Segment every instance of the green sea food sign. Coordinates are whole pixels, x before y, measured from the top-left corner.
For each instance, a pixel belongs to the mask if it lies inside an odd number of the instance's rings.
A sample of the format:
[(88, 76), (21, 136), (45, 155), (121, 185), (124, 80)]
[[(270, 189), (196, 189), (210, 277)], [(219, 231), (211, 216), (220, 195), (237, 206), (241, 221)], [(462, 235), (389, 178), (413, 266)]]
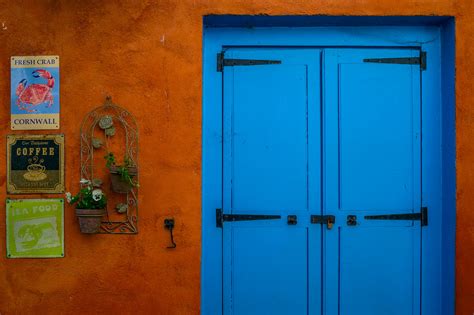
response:
[(43, 258), (64, 257), (64, 199), (6, 199), (6, 216), (7, 258)]

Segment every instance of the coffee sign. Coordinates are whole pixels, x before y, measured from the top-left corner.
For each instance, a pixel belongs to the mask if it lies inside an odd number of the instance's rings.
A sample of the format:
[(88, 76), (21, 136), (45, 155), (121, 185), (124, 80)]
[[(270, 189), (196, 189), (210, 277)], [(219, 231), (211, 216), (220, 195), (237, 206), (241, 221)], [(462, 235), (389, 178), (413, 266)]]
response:
[(60, 193), (64, 192), (64, 135), (7, 135), (7, 193)]

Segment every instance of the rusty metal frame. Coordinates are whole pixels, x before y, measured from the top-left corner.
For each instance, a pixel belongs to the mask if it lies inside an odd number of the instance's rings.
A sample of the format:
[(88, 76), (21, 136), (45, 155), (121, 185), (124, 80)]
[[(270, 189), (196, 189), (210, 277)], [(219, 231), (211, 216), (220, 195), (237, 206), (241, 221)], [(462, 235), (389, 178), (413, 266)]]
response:
[[(90, 180), (94, 179), (94, 163), (103, 163), (103, 159), (101, 156), (99, 161), (94, 161), (94, 149), (92, 142), (94, 132), (98, 126), (100, 119), (106, 115), (112, 117), (113, 121), (120, 123), (124, 130), (125, 134), (125, 156), (127, 156), (132, 166), (136, 166), (138, 171), (138, 128), (135, 118), (125, 109), (114, 104), (109, 95), (102, 106), (96, 108), (87, 114), (82, 121), (81, 130), (81, 167), (80, 172), (82, 178)], [(122, 214), (124, 218), (122, 221), (114, 221), (110, 220), (109, 211), (113, 211), (109, 205), (107, 207), (107, 213), (106, 220), (102, 221), (100, 233), (107, 234), (138, 234), (138, 187), (133, 187), (130, 192), (126, 194), (126, 203), (128, 207), (126, 212)], [(138, 182), (139, 171), (135, 178)]]

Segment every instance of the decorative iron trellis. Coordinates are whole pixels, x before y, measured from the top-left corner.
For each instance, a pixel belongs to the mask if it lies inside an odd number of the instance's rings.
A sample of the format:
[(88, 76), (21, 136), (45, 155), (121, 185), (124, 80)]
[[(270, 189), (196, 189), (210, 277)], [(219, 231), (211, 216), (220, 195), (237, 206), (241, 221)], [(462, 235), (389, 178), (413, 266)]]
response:
[[(128, 160), (129, 165), (138, 168), (138, 127), (135, 119), (127, 110), (114, 104), (110, 96), (107, 96), (103, 105), (88, 113), (82, 121), (81, 130), (81, 178), (91, 180), (95, 179), (94, 175), (97, 166), (100, 162), (103, 166), (104, 160), (101, 155), (96, 161), (94, 154), (97, 148), (94, 149), (93, 140), (96, 140), (95, 133), (98, 128), (104, 129), (99, 124), (102, 118), (106, 116), (110, 117), (114, 123), (119, 123), (123, 129), (125, 140), (124, 155)], [(101, 224), (101, 228), (99, 233), (108, 234), (138, 234), (138, 185), (131, 187), (130, 191), (124, 195), (125, 199), (126, 211), (121, 212), (118, 216), (124, 219), (122, 220), (111, 219), (111, 205), (107, 204), (107, 213), (106, 218)], [(137, 183), (139, 182), (138, 177), (139, 173), (138, 171), (134, 178)], [(105, 134), (106, 143), (109, 135)]]

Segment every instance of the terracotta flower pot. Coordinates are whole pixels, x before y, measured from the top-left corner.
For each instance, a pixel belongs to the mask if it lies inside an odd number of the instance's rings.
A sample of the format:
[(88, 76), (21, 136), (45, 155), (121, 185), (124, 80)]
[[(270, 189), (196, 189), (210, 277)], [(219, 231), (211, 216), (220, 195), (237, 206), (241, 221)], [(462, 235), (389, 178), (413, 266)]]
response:
[[(123, 180), (121, 176), (118, 171), (118, 168), (115, 166), (111, 166), (110, 169), (111, 187), (114, 192), (119, 193), (129, 193), (133, 187), (129, 182)], [(137, 168), (135, 167), (129, 167), (128, 170), (130, 177), (132, 178), (137, 175)]]
[(100, 229), (100, 226), (102, 221), (102, 217), (105, 215), (106, 211), (105, 209), (76, 209), (76, 215), (79, 221), (80, 231), (83, 233), (91, 234), (98, 233)]

